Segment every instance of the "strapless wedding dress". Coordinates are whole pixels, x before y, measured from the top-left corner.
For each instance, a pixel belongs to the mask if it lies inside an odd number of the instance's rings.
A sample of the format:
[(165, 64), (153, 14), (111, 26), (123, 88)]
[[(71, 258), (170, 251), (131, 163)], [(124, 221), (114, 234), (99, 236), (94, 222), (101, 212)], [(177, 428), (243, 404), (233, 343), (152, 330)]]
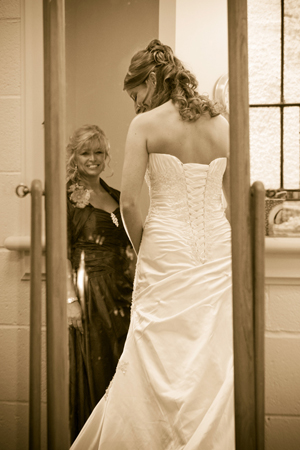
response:
[(166, 154), (150, 154), (146, 177), (151, 199), (138, 258), (129, 332), (115, 375), (105, 395), (98, 404), (73, 445), (71, 450), (183, 450), (234, 450), (233, 354), (231, 272), (231, 233), (229, 224), (225, 216), (222, 198), (222, 180), (226, 165), (226, 158), (215, 159), (208, 165), (190, 163), (185, 165), (176, 157)]

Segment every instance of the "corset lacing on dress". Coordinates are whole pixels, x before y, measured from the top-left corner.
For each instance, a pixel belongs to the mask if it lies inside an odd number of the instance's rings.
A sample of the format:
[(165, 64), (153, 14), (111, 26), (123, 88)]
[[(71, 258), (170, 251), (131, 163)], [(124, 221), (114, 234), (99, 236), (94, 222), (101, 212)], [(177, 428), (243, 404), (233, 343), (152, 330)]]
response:
[[(183, 228), (186, 242), (190, 246), (193, 259), (195, 264), (203, 264), (210, 260), (211, 248), (211, 244), (212, 220), (214, 216), (214, 211), (220, 211), (222, 203), (222, 175), (226, 166), (226, 158), (219, 158), (213, 161), (210, 165), (194, 164), (184, 164), (178, 159), (171, 155), (166, 155), (175, 161), (175, 165), (170, 165), (166, 171), (164, 167), (157, 164), (154, 170), (148, 169), (146, 175), (146, 179), (150, 192), (150, 206), (147, 218), (147, 222), (159, 215), (166, 214), (171, 218), (175, 218), (183, 222), (185, 226)], [(163, 203), (171, 205), (168, 210), (161, 206)]]

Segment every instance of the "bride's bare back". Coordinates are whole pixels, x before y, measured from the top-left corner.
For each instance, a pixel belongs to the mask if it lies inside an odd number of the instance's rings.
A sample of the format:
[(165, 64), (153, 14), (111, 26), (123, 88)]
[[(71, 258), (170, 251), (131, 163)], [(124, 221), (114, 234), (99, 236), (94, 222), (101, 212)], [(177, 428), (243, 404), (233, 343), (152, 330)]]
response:
[(145, 117), (147, 144), (148, 153), (166, 153), (177, 157), (184, 163), (190, 163), (209, 164), (212, 160), (222, 157), (228, 157), (229, 145), (228, 123), (224, 117), (220, 115), (212, 118), (208, 113), (194, 122), (183, 121), (176, 107), (170, 101), (146, 113)]

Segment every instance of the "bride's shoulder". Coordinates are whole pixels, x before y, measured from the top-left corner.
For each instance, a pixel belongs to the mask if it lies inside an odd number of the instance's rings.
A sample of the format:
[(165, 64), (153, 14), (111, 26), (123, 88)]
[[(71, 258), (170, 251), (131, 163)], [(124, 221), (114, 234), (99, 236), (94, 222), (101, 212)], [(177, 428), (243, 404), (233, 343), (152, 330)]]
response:
[(221, 114), (218, 115), (212, 118), (212, 122), (217, 126), (223, 129), (224, 131), (229, 129), (229, 124), (226, 118)]
[(146, 122), (145, 120), (144, 114), (140, 114), (135, 116), (132, 120), (129, 126), (128, 133), (130, 135), (134, 135), (139, 134), (144, 131), (147, 124), (147, 120)]
[(158, 112), (159, 107), (152, 110), (142, 113), (139, 114), (134, 117), (130, 125), (130, 130), (139, 132), (140, 131), (146, 131), (153, 128), (152, 127), (157, 123), (158, 117)]

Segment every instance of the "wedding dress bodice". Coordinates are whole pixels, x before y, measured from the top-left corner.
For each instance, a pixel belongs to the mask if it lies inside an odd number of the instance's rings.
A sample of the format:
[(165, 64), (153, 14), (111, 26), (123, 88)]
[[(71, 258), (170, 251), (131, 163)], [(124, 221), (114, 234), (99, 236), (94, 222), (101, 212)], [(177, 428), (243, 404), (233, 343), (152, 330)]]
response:
[(192, 255), (195, 261), (203, 263), (210, 259), (211, 253), (211, 246), (216, 223), (219, 227), (226, 220), (224, 214), (224, 205), (222, 199), (222, 180), (226, 167), (226, 158), (217, 158), (208, 165), (192, 163), (183, 164), (177, 157), (167, 154), (151, 153), (149, 157), (149, 162), (146, 177), (150, 192), (150, 208), (146, 223), (154, 222), (158, 219), (160, 223), (162, 218), (169, 224), (169, 228), (174, 227), (180, 231), (182, 239), (189, 243)]

